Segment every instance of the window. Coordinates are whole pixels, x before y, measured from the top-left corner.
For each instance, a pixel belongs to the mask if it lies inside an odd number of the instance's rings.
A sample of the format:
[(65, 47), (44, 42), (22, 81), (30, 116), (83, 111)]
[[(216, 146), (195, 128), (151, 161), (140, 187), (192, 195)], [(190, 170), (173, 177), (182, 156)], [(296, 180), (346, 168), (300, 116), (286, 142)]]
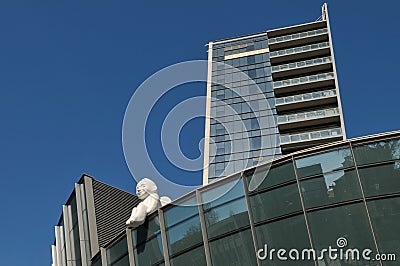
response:
[(249, 225), (249, 221), (246, 201), (244, 195), (244, 189), (241, 179), (237, 179), (220, 186), (202, 192), (203, 205), (204, 213), (207, 229), (208, 238), (212, 238), (230, 231), (244, 227)]
[(379, 249), (381, 253), (397, 253), (396, 256), (397, 260), (400, 256), (400, 241), (398, 237), (400, 234), (400, 226), (398, 221), (400, 220), (400, 197), (395, 197), (397, 198), (392, 198), (370, 201), (367, 203), (377, 242)]
[(352, 171), (339, 171), (327, 174), (320, 177), (304, 180), (300, 184), (305, 206), (306, 208), (310, 208), (332, 204), (349, 200), (358, 199), (362, 197), (357, 175), (355, 171), (351, 170)]
[(352, 167), (354, 164), (350, 149), (341, 149), (328, 152), (318, 154), (295, 160), (295, 164), (297, 169), (297, 173), (300, 178), (314, 175), (318, 174), (327, 173), (333, 171), (350, 167)]
[[(337, 248), (336, 242), (339, 237), (344, 237), (347, 241), (346, 249), (352, 249), (356, 248), (360, 250), (367, 249), (371, 249), (375, 255), (376, 253), (376, 249), (373, 241), (371, 229), (368, 223), (368, 219), (366, 213), (363, 203), (358, 203), (326, 209), (308, 213), (308, 218), (311, 234), (313, 238), (314, 248), (318, 251), (330, 247)], [(368, 262), (360, 263), (360, 261), (348, 261), (349, 265), (370, 265)]]
[(167, 230), (168, 245), (171, 256), (172, 255), (182, 250), (190, 247), (202, 242), (202, 236), (198, 211), (197, 201), (195, 197), (188, 200), (182, 204), (183, 206), (179, 205), (166, 210), (164, 214)]
[(163, 261), (163, 250), (162, 246), (161, 233), (159, 225), (158, 216), (156, 215), (146, 219), (145, 223), (141, 226), (132, 231), (132, 235), (135, 259), (139, 265), (146, 264), (154, 264)]
[[(256, 233), (258, 244), (258, 249), (264, 248), (264, 245), (267, 244), (268, 250), (283, 248), (289, 249), (294, 248), (298, 250), (308, 249), (311, 247), (308, 236), (306, 226), (304, 215), (297, 215), (292, 217), (262, 225), (256, 227)], [(314, 266), (314, 261), (304, 261), (298, 260), (291, 263), (288, 261), (280, 261), (277, 259), (275, 254), (272, 261), (267, 259), (262, 261), (262, 265), (287, 265)]]
[(206, 265), (206, 261), (205, 257), (204, 246), (200, 246), (202, 247), (199, 247), (184, 253), (176, 257), (170, 259), (170, 262), (171, 266), (179, 266), (184, 265), (197, 266), (201, 266)]
[(386, 164), (377, 166), (372, 166), (364, 168), (360, 168), (359, 171), (361, 181), (364, 191), (366, 197), (373, 196), (395, 193), (400, 192), (400, 161), (390, 163)]
[(355, 146), (353, 149), (357, 165), (361, 165), (373, 163), (378, 162), (388, 161), (398, 159), (400, 159), (400, 140), (396, 139), (396, 140), (381, 141), (360, 146)]
[[(250, 204), (252, 209), (253, 217), (255, 222), (263, 221), (302, 210), (299, 192), (298, 191), (297, 182), (289, 185), (271, 190), (261, 193), (254, 194), (250, 198)], [(261, 209), (260, 206), (264, 206)]]
[(256, 191), (271, 187), (276, 185), (290, 181), (295, 181), (295, 175), (292, 161), (289, 162), (272, 166), (268, 165), (263, 168), (257, 168), (255, 172), (250, 175), (246, 177), (246, 182), (248, 183), (250, 191), (256, 190)]
[(128, 264), (123, 264), (123, 261), (127, 261), (129, 262), (127, 241), (126, 236), (122, 237), (117, 243), (113, 244), (110, 248), (107, 249), (107, 259), (108, 265), (129, 265), (129, 263)]
[(256, 254), (253, 243), (252, 236), (250, 230), (246, 230), (223, 238), (221, 239), (215, 240), (209, 243), (212, 263), (214, 265), (257, 265), (256, 258)]

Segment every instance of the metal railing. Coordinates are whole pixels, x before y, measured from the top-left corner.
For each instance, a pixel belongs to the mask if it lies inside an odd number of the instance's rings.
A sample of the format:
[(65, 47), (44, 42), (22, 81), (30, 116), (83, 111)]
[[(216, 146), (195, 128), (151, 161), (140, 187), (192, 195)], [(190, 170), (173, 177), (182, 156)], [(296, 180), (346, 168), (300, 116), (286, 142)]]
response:
[(288, 96), (280, 98), (276, 98), (275, 102), (277, 106), (287, 104), (301, 102), (314, 100), (327, 98), (336, 96), (337, 94), (336, 90), (334, 89), (330, 89), (332, 90), (327, 90), (309, 93), (306, 93), (292, 96)]
[(328, 33), (328, 29), (326, 28), (322, 28), (324, 29), (311, 30), (311, 31), (296, 33), (288, 35), (282, 36), (277, 37), (269, 39), (268, 42), (270, 44), (278, 43), (283, 42), (294, 40), (311, 37), (321, 35)]
[(272, 73), (277, 72), (290, 70), (308, 67), (325, 64), (330, 63), (332, 62), (331, 57), (322, 57), (324, 58), (319, 58), (302, 61), (286, 64), (284, 64), (276, 66), (272, 66)]
[(291, 48), (282, 50), (274, 51), (270, 53), (270, 58), (274, 58), (275, 57), (288, 55), (300, 53), (322, 49), (330, 47), (329, 46), (329, 42), (324, 42), (320, 43), (314, 44), (309, 45)]
[(337, 108), (332, 108), (328, 109), (318, 110), (305, 112), (278, 116), (278, 124), (284, 124), (288, 123), (304, 121), (322, 118), (325, 118), (339, 115), (339, 109)]
[(295, 134), (288, 135), (284, 135), (280, 137), (281, 144), (288, 144), (301, 142), (306, 141), (310, 141), (314, 140), (323, 139), (340, 136), (342, 136), (342, 132), (341, 128), (334, 128), (332, 129), (322, 130), (310, 132)]
[(303, 84), (321, 81), (325, 80), (334, 79), (334, 75), (333, 71), (328, 73), (323, 73), (315, 75), (313, 75), (297, 78), (290, 79), (279, 81), (273, 82), (273, 86), (274, 88), (278, 88)]

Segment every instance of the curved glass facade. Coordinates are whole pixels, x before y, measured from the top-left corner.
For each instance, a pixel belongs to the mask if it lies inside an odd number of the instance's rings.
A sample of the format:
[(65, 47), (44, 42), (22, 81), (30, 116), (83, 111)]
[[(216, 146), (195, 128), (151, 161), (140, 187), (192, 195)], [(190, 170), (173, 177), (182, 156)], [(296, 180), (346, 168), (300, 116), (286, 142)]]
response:
[[(392, 254), (399, 260), (400, 256), (400, 138), (400, 132), (386, 134), (347, 141), (338, 142), (282, 157), (203, 187), (160, 209), (148, 217), (145, 224), (134, 230), (126, 230), (129, 237), (121, 236), (119, 242), (106, 248), (107, 265), (129, 265), (128, 254), (132, 257), (133, 265), (397, 265)], [(381, 259), (368, 261), (360, 255), (358, 260), (356, 256), (345, 259), (331, 258), (324, 250), (330, 247), (338, 249), (338, 239), (345, 239), (346, 245), (343, 249), (343, 256), (356, 250), (370, 250), (369, 257), (374, 258), (376, 254), (386, 255), (385, 260)], [(299, 251), (299, 261), (294, 252), (285, 255), (287, 260), (281, 260), (277, 255), (278, 249), (290, 250), (295, 249)], [(248, 191), (253, 181), (260, 186)], [(269, 255), (265, 258), (259, 255), (264, 253), (266, 246)], [(301, 257), (303, 250), (307, 250), (305, 258)], [(315, 256), (307, 253), (313, 249)], [(270, 256), (272, 248), (276, 251)]]

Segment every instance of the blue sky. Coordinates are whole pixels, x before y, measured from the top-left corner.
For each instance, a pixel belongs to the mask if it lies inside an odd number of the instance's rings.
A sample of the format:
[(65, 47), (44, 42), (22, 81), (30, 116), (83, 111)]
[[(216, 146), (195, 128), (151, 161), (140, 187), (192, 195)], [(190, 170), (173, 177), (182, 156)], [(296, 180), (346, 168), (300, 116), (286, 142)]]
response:
[[(132, 192), (134, 191), (134, 183), (124, 159), (121, 142), (122, 122), (125, 109), (133, 92), (150, 75), (168, 65), (192, 59), (206, 59), (206, 43), (212, 40), (263, 31), (269, 29), (313, 21), (320, 16), (321, 1), (270, 0), (266, 1), (140, 1), (75, 1), (14, 0), (0, 2), (0, 117), (1, 121), (0, 140), (0, 176), (2, 183), (0, 197), (1, 211), (0, 230), (1, 240), (0, 265), (49, 265), (51, 260), (50, 249), (54, 234), (53, 228), (61, 212), (61, 206), (66, 200), (82, 173), (87, 173), (102, 181)], [(400, 94), (398, 86), (400, 52), (398, 48), (399, 1), (329, 1), (329, 6), (336, 60), (348, 138), (399, 129), (398, 104)], [(203, 136), (203, 120), (197, 119), (184, 126), (181, 143), (188, 156), (198, 156), (198, 142)], [(179, 93), (175, 100), (206, 93), (203, 85)], [(199, 180), (200, 173), (182, 174), (176, 178)], [(167, 174), (172, 170), (166, 161), (160, 160), (159, 168)], [(150, 126), (152, 133), (157, 134), (159, 126), (157, 122)]]

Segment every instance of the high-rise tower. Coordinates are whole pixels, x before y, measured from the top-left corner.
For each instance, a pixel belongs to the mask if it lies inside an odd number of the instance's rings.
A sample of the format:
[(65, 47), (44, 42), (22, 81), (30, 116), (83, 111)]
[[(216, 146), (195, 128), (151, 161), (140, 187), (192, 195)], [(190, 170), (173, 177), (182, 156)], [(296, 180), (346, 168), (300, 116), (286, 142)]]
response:
[(255, 165), (286, 153), (346, 138), (329, 21), (327, 4), (323, 4), (321, 17), (314, 22), (270, 30), (260, 33), (216, 41), (208, 43), (208, 74), (205, 137), (205, 147), (203, 184)]

